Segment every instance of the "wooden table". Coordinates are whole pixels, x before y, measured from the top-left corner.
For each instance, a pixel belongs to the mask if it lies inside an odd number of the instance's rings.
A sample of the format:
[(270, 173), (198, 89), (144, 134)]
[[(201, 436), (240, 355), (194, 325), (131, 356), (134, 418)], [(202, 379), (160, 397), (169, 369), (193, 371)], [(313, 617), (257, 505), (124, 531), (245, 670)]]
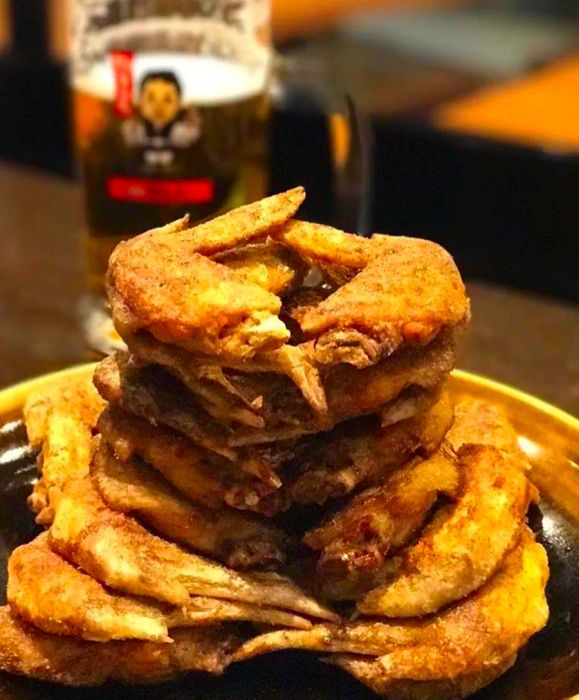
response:
[[(86, 360), (90, 357), (79, 332), (77, 307), (83, 288), (82, 253), (82, 213), (80, 189), (77, 185), (0, 164), (0, 387), (51, 370)], [(579, 307), (522, 294), (505, 288), (474, 282), (469, 285), (473, 306), (473, 321), (460, 364), (464, 368), (515, 385), (579, 416)]]

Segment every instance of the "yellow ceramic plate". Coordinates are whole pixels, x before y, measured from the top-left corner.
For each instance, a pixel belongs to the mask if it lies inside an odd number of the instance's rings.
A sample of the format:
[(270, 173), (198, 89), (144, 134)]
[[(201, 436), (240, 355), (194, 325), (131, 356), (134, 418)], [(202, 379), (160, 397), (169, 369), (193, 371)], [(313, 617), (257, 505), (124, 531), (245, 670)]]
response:
[[(542, 496), (541, 507), (530, 514), (531, 523), (548, 552), (551, 570), (548, 594), (551, 613), (548, 627), (533, 639), (512, 670), (501, 679), (474, 697), (480, 700), (566, 700), (579, 692), (579, 467), (579, 420), (552, 406), (513, 388), (461, 371), (454, 371), (450, 387), (456, 397), (482, 398), (501, 405), (507, 412), (518, 433), (520, 442), (532, 464), (531, 478), (539, 488)], [(117, 688), (77, 691), (58, 688), (0, 674), (0, 699), (5, 700), (91, 700), (119, 700), (123, 698), (134, 700), (227, 700), (234, 697), (238, 700), (370, 700), (374, 696), (351, 679), (303, 654), (287, 653), (232, 667), (221, 679), (195, 679), (152, 689), (132, 688), (128, 691)], [(25, 447), (25, 434), (18, 422), (23, 401), (29, 393), (58, 378), (93, 372), (94, 365), (84, 365), (21, 383), (0, 393), (0, 440), (0, 596), (5, 588), (5, 567), (7, 556), (18, 543), (29, 540), (33, 535), (33, 523), (24, 503), (35, 471), (32, 457)]]

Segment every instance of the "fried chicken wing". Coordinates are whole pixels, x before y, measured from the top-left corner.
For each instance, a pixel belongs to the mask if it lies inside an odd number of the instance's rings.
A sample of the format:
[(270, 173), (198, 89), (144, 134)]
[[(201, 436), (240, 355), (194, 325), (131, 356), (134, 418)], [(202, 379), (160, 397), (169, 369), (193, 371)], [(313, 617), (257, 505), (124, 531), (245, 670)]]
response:
[(447, 376), (454, 366), (456, 350), (453, 334), (442, 333), (425, 347), (410, 347), (402, 349), (378, 364), (362, 370), (343, 364), (330, 368), (324, 380), (328, 402), (328, 412), (330, 416), (340, 416), (341, 420), (382, 411), (382, 419), (388, 424), (388, 411), (383, 410), (402, 396), (404, 392), (409, 392), (414, 401), (419, 397), (422, 390), (440, 390), (440, 384)]
[(411, 238), (374, 235), (371, 240), (313, 224), (292, 221), (275, 234), (276, 238), (311, 260), (359, 269), (358, 274), (317, 305), (309, 309), (301, 316), (300, 325), (306, 337), (315, 338), (315, 358), (321, 364), (350, 363), (359, 368), (372, 366), (404, 344), (427, 344), (440, 330), (466, 324), (469, 317), (469, 304), (461, 277), (452, 259), (444, 249), (429, 241)]
[(263, 449), (239, 450), (227, 445), (231, 431), (215, 421), (198, 405), (181, 384), (157, 366), (133, 367), (126, 355), (118, 354), (116, 358), (110, 357), (99, 363), (94, 376), (95, 384), (102, 396), (115, 406), (119, 406), (125, 411), (147, 419), (154, 425), (160, 423), (181, 433), (198, 445), (223, 457), (235, 464), (240, 473), (244, 472), (259, 479), (274, 489), (282, 486), (276, 471), (283, 462), (293, 454), (293, 446), (281, 445)]
[(119, 353), (114, 357), (107, 357), (98, 364), (94, 376), (94, 383), (102, 397), (111, 404), (119, 407), (128, 412), (147, 419), (154, 423), (158, 421), (180, 432), (202, 447), (233, 461), (238, 457), (235, 451), (227, 447), (227, 429), (212, 420), (200, 406), (190, 397), (181, 384), (155, 366), (142, 367), (138, 365), (131, 365), (128, 354)]
[(398, 680), (384, 670), (384, 666), (380, 660), (368, 660), (361, 657), (345, 655), (340, 655), (330, 659), (331, 663), (341, 668), (366, 685), (375, 693), (393, 700), (423, 700), (427, 698), (436, 698), (436, 700), (458, 700), (469, 696), (488, 685), (512, 667), (516, 661), (516, 655), (498, 663), (490, 663), (480, 670), (471, 674), (463, 674), (449, 679), (424, 681), (410, 679)]
[(211, 221), (185, 231), (153, 231), (119, 244), (111, 256), (107, 276), (108, 294), (115, 324), (122, 337), (144, 327), (161, 341), (182, 344), (190, 350), (237, 357), (251, 357), (258, 351), (278, 347), (288, 339), (289, 333), (277, 315), (281, 307), (280, 298), (246, 278), (244, 274), (213, 261), (205, 256), (233, 248), (237, 245), (265, 236), (271, 228), (282, 224), (294, 215), (305, 196), (303, 188), (296, 189), (235, 210)]
[(182, 549), (151, 534), (130, 517), (110, 510), (102, 500), (89, 479), (66, 482), (50, 532), (50, 542), (53, 549), (102, 583), (121, 592), (149, 597), (176, 605), (185, 605), (192, 594), (260, 604), (267, 600), (268, 606), (301, 613), (315, 618), (334, 619), (335, 615), (307, 596), (289, 580), (272, 574), (240, 574)]
[(448, 434), (447, 438), (456, 451), (466, 444), (490, 445), (507, 453), (520, 460), (522, 469), (527, 470), (530, 466), (519, 445), (517, 435), (504, 410), (500, 407), (483, 400), (467, 399), (458, 402), (455, 409), (456, 415), (456, 420)]
[(85, 476), (88, 472), (90, 455), (90, 440), (99, 415), (106, 405), (87, 376), (60, 379), (29, 395), (23, 407), (23, 414), (31, 446), (42, 448), (37, 462), (41, 476), (28, 500), (29, 506), (37, 515), (37, 523), (49, 525), (53, 516), (53, 500), (57, 498), (63, 485), (68, 478)]
[(245, 621), (267, 626), (283, 627), (306, 630), (313, 626), (311, 621), (297, 614), (259, 604), (255, 604), (198, 596), (190, 598), (185, 606), (174, 608), (166, 614), (165, 619), (168, 627), (172, 630), (185, 627), (214, 625), (220, 622)]
[(340, 230), (324, 225), (297, 220), (292, 220), (277, 229), (271, 234), (274, 239), (283, 243), (314, 265), (324, 263), (358, 271), (364, 268), (372, 257), (374, 247), (370, 239), (346, 233)]
[(441, 494), (452, 498), (456, 496), (460, 485), (460, 472), (456, 458), (450, 450), (444, 448), (427, 460), (412, 462), (393, 473), (384, 483), (361, 493), (326, 523), (307, 533), (304, 539), (305, 544), (321, 553), (317, 566), (324, 594), (333, 599), (354, 599), (381, 583), (388, 573), (386, 560), (393, 552), (406, 545), (422, 528)]
[(143, 599), (109, 592), (98, 582), (77, 569), (51, 550), (46, 532), (33, 541), (16, 549), (9, 559), (8, 600), (12, 612), (44, 632), (65, 636), (74, 636), (85, 640), (104, 642), (121, 639), (137, 639), (160, 642), (172, 642), (169, 631), (178, 628), (213, 625), (225, 621), (244, 621), (300, 629), (310, 629), (313, 623), (301, 616), (262, 605), (192, 596), (184, 606), (173, 608)]
[(435, 612), (447, 604), (462, 598), (485, 583), (499, 567), (507, 552), (515, 546), (531, 498), (532, 490), (517, 461), (492, 446), (466, 445), (458, 451), (462, 481), (460, 494), (454, 503), (439, 510), (430, 525), (424, 530), (416, 543), (402, 552), (401, 556), (391, 562), (391, 574), (386, 583), (370, 592), (357, 603), (358, 610), (365, 614), (393, 617), (413, 617)]
[(237, 651), (236, 660), (244, 660), (258, 655), (289, 648), (298, 648), (329, 653), (342, 653), (381, 658), (373, 662), (381, 665), (381, 673), (385, 681), (409, 680), (424, 681), (450, 680), (466, 675), (482, 673), (490, 665), (508, 663), (530, 637), (545, 625), (548, 615), (545, 587), (548, 577), (548, 564), (545, 550), (535, 542), (531, 532), (524, 526), (517, 546), (508, 554), (495, 576), (483, 587), (466, 599), (436, 615), (415, 620), (389, 621), (356, 621), (335, 625), (319, 625), (306, 632), (274, 631), (248, 641)]
[(454, 408), (448, 392), (444, 392), (439, 400), (429, 409), (413, 417), (383, 428), (378, 425), (376, 419), (368, 418), (355, 422), (349, 429), (342, 425), (326, 436), (300, 465), (299, 473), (285, 489), (289, 493), (288, 500), (299, 504), (312, 503), (323, 505), (327, 500), (345, 496), (360, 487), (378, 483), (392, 471), (414, 456), (428, 457), (439, 447), (454, 418)]
[(164, 479), (144, 463), (134, 460), (122, 461), (116, 458), (109, 446), (101, 440), (96, 447), (92, 458), (91, 473), (94, 483), (103, 499), (112, 510), (133, 515), (171, 541), (185, 545), (193, 550), (219, 560), (235, 569), (276, 568), (284, 562), (287, 537), (282, 531), (272, 525), (228, 508), (212, 510), (193, 503), (180, 496)]
[(84, 375), (61, 378), (28, 395), (23, 405), (23, 415), (30, 444), (34, 447), (41, 447), (48, 435), (50, 428), (50, 419), (55, 414), (63, 414), (75, 419), (85, 426), (94, 427), (105, 405), (92, 383), (91, 378)]
[(225, 621), (245, 621), (308, 630), (312, 625), (310, 621), (297, 615), (265, 606), (203, 597), (191, 597), (183, 607), (173, 608), (143, 599), (111, 593), (95, 580), (77, 569), (51, 550), (46, 532), (33, 541), (16, 549), (9, 559), (8, 602), (13, 612), (42, 631), (63, 636), (75, 636), (85, 640), (105, 642), (120, 639), (138, 639), (160, 642), (171, 642), (168, 629), (213, 625)]
[(47, 533), (43, 533), (33, 541), (14, 550), (9, 559), (7, 597), (12, 611), (45, 632), (96, 641), (133, 638), (161, 642), (170, 641), (162, 610), (159, 606), (132, 598), (111, 594), (102, 585), (67, 562), (50, 549)]
[[(272, 400), (279, 400), (279, 410), (293, 417), (294, 426), (260, 430), (254, 429), (235, 429), (227, 441), (234, 447), (273, 442), (329, 430), (342, 421), (364, 415), (380, 412), (382, 422), (386, 425), (408, 417), (433, 404), (440, 392), (441, 383), (453, 367), (455, 358), (455, 348), (453, 338), (441, 335), (427, 346), (419, 348), (405, 348), (377, 365), (360, 370), (345, 364), (332, 367), (323, 376), (323, 383), (327, 399), (328, 410), (323, 416), (301, 415), (303, 410), (289, 388), (281, 395), (278, 391)], [(357, 391), (352, 392), (353, 385)]]
[(148, 333), (142, 332), (128, 339), (128, 346), (134, 357), (138, 357), (141, 363), (159, 364), (189, 389), (209, 415), (227, 425), (234, 423), (260, 428), (265, 426), (264, 420), (260, 415), (258, 407), (238, 392), (221, 366), (204, 364), (198, 357), (181, 349), (159, 342)]
[[(301, 436), (328, 430), (341, 421), (380, 411), (383, 423), (393, 422), (424, 409), (424, 398), (433, 403), (440, 389), (440, 385), (454, 365), (455, 347), (453, 334), (441, 334), (425, 347), (404, 348), (378, 365), (360, 371), (346, 364), (332, 367), (323, 378), (328, 410), (324, 415), (314, 415), (293, 384), (274, 375), (260, 374), (231, 376), (230, 380), (237, 390), (249, 399), (261, 401), (266, 427), (262, 429), (240, 426), (228, 429), (210, 418), (178, 381), (156, 366), (138, 367), (122, 354), (103, 360), (97, 368), (94, 379), (98, 390), (105, 399), (129, 412), (166, 425), (184, 434), (196, 443), (237, 463), (241, 469), (279, 488), (274, 472), (258, 449), (237, 449), (247, 446), (294, 441)], [(350, 388), (355, 384), (358, 389), (353, 396)]]
[(380, 694), (400, 699), (430, 697), (454, 699), (464, 697), (494, 680), (513, 664), (520, 649), (527, 643), (528, 639), (546, 624), (549, 613), (545, 593), (548, 574), (548, 564), (545, 550), (533, 541), (532, 534), (524, 527), (520, 545), (508, 555), (501, 569), (487, 585), (465, 601), (433, 618), (416, 623), (416, 643), (393, 645), (379, 659), (366, 661), (360, 657), (337, 657), (336, 663)]
[(173, 644), (161, 644), (145, 641), (114, 641), (105, 643), (87, 641), (72, 637), (61, 637), (41, 632), (14, 616), (6, 606), (0, 609), (0, 669), (7, 672), (70, 686), (97, 686), (109, 681), (139, 684), (153, 684), (169, 680), (191, 672), (221, 674), (231, 661), (232, 654), (245, 638), (239, 628), (230, 624), (180, 630), (175, 631)]
[(178, 432), (155, 424), (110, 405), (101, 415), (98, 422), (98, 430), (117, 455), (123, 461), (127, 461), (136, 455), (153, 467), (182, 494), (191, 500), (214, 509), (222, 507), (227, 501), (227, 492), (237, 484), (244, 484), (243, 474), (237, 474), (227, 460), (212, 457)]
[(126, 339), (132, 353), (143, 361), (161, 365), (188, 387), (203, 403), (207, 411), (216, 418), (226, 415), (225, 423), (237, 422), (253, 427), (263, 427), (264, 421), (262, 402), (254, 400), (253, 396), (247, 396), (236, 387), (232, 377), (232, 371), (245, 374), (266, 373), (285, 375), (296, 385), (308, 405), (314, 413), (324, 413), (327, 409), (325, 395), (318, 370), (312, 358), (309, 344), (298, 346), (285, 345), (273, 351), (263, 353), (250, 360), (234, 361), (203, 355), (190, 353), (178, 348), (160, 342), (147, 333), (141, 332)]
[(221, 264), (240, 273), (248, 280), (280, 297), (288, 295), (301, 285), (309, 268), (300, 257), (292, 249), (275, 242), (264, 243), (250, 244), (214, 255), (212, 259)]

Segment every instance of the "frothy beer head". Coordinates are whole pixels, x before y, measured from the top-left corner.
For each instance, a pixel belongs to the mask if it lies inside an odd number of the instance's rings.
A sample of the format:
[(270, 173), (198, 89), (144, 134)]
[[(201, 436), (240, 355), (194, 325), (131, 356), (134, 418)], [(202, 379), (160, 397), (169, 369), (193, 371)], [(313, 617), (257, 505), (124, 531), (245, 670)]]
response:
[[(136, 54), (133, 63), (133, 73), (135, 92), (139, 93), (148, 76), (164, 76), (151, 89), (151, 107), (158, 102), (163, 94), (162, 102), (166, 101), (180, 102), (182, 107), (194, 106), (209, 107), (239, 102), (257, 96), (266, 90), (268, 71), (267, 67), (262, 65), (250, 66), (217, 57), (164, 53), (156, 54)], [(110, 61), (107, 60), (93, 66), (90, 72), (76, 78), (74, 84), (76, 91), (96, 96), (106, 101), (114, 101), (115, 83)], [(134, 97), (142, 112), (139, 94)], [(171, 87), (170, 74), (175, 82)]]

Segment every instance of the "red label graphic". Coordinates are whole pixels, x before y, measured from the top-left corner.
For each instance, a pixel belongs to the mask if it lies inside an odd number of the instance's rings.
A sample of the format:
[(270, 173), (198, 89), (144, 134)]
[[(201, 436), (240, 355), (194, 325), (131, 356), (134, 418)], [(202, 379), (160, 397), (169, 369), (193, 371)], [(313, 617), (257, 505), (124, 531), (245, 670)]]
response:
[(214, 198), (214, 182), (209, 179), (181, 180), (157, 180), (141, 178), (134, 178), (119, 176), (113, 176), (108, 179), (107, 185), (108, 195), (113, 199), (129, 202), (162, 205), (174, 205), (203, 204), (211, 202)]
[(115, 111), (116, 115), (122, 118), (126, 118), (132, 116), (133, 112), (133, 53), (128, 51), (115, 51), (111, 53), (111, 59), (115, 81)]

